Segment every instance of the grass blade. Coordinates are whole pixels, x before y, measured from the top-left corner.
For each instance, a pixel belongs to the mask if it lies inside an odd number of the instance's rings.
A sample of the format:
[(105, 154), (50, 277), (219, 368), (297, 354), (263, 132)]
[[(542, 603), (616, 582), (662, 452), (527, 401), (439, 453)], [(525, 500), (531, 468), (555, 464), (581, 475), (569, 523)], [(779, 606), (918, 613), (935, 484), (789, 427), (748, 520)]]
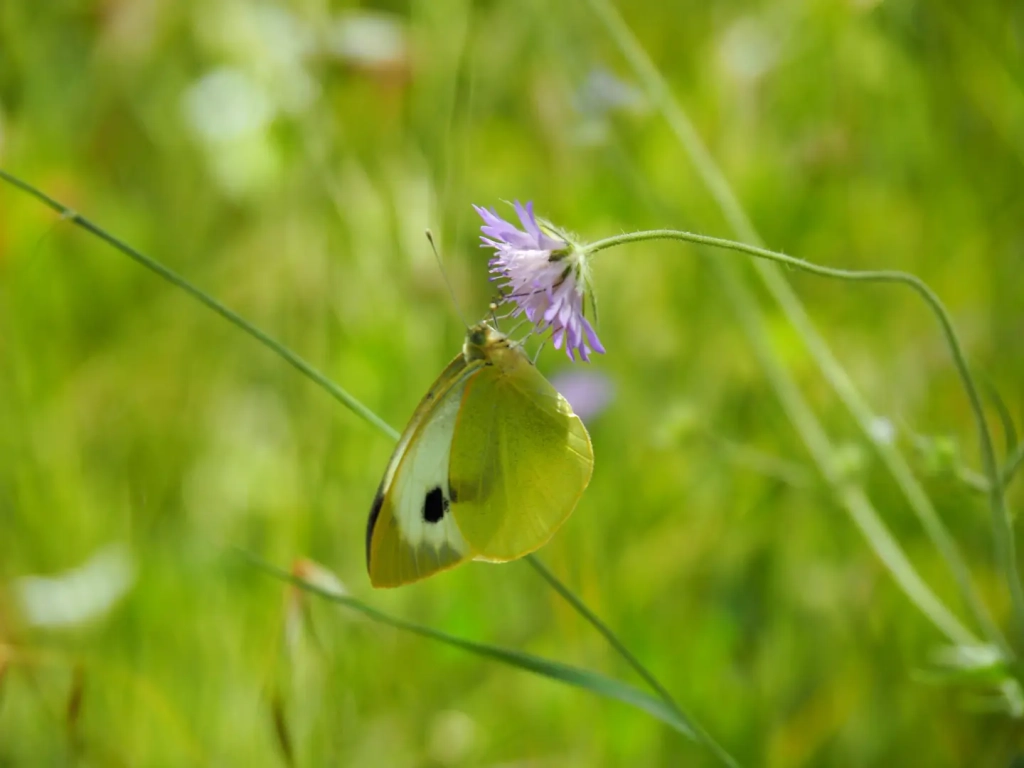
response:
[(147, 269), (153, 272), (182, 290), (277, 354), (296, 369), (316, 383), (352, 412), (394, 439), (398, 438), (398, 433), (371, 410), (299, 356), (261, 330), (166, 266), (133, 248), (94, 223), (26, 182), (0, 168), (0, 178), (40, 201), (66, 219), (99, 238)]
[(694, 733), (692, 737), (702, 742), (726, 762), (732, 765), (732, 758), (715, 742), (713, 738), (689, 717), (679, 706), (670, 693), (657, 679), (632, 653), (604, 623), (579, 597), (565, 586), (536, 556), (531, 554), (525, 558), (544, 580), (605, 638), (612, 647), (660, 697), (664, 703), (686, 722)]
[(530, 672), (632, 706), (659, 720), (677, 732), (711, 749), (724, 765), (738, 766), (734, 759), (713, 741), (673, 704), (612, 678), (587, 670), (520, 651), (463, 639), (432, 628), (389, 615), (370, 606), (355, 598), (335, 592), (305, 581), (286, 570), (274, 566), (241, 549), (240, 554), (252, 565), (281, 580), (292, 584), (310, 593), (355, 611), (376, 622), (452, 646), (481, 657)]

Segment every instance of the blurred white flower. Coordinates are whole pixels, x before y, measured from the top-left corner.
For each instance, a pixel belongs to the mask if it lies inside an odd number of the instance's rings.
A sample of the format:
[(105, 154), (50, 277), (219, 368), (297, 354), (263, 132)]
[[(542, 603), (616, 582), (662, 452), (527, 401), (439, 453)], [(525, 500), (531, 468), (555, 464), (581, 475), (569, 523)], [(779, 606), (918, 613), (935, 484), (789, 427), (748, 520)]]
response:
[(316, 50), (316, 40), (311, 26), (304, 20), (285, 8), (269, 5), (257, 5), (252, 10), (252, 19), (256, 41), (251, 63), (259, 81), (265, 85), (276, 107), (284, 112), (292, 114), (301, 113), (315, 101), (320, 92), (320, 86), (306, 68), (306, 61)]
[(389, 67), (402, 65), (407, 57), (406, 31), (400, 18), (393, 14), (360, 10), (339, 14), (334, 20), (326, 35), (325, 48), (332, 55), (353, 64), (373, 68)]
[(204, 75), (185, 92), (182, 103), (186, 123), (203, 144), (214, 177), (225, 191), (236, 196), (264, 188), (272, 182), (279, 165), (277, 154), (268, 137), (266, 129), (275, 116), (276, 108), (267, 90), (241, 69), (221, 68)]
[(205, 42), (212, 60), (225, 63), (198, 77), (182, 94), (181, 102), (185, 123), (203, 146), (214, 178), (223, 190), (237, 198), (272, 187), (282, 167), (280, 150), (268, 128), (279, 115), (298, 115), (308, 109), (320, 95), (320, 85), (310, 72), (307, 63), (317, 52), (318, 41), (312, 23), (288, 9), (271, 3), (262, 2), (250, 4), (198, 4), (195, 13), (196, 36)]
[(134, 581), (135, 569), (127, 548), (122, 545), (113, 545), (98, 552), (80, 566), (51, 576), (32, 575), (19, 578), (14, 582), (14, 590), (19, 600), (26, 620), (30, 625), (44, 627), (62, 627), (78, 625), (106, 614), (127, 593)]
[(734, 80), (745, 83), (751, 83), (757, 81), (775, 65), (779, 57), (780, 42), (777, 35), (773, 34), (766, 24), (758, 18), (747, 16), (739, 19), (727, 28), (719, 42), (718, 55), (724, 69)]
[(221, 68), (204, 75), (185, 92), (183, 104), (188, 124), (200, 138), (213, 143), (229, 142), (262, 131), (273, 117), (274, 109), (266, 90), (240, 69)]

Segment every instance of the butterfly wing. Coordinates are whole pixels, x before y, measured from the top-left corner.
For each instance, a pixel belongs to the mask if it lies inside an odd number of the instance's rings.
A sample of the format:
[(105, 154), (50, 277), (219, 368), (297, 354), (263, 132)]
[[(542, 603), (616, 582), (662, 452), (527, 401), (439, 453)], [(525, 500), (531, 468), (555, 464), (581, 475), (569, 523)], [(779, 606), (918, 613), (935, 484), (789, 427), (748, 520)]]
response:
[(466, 383), (456, 421), (449, 462), (449, 483), (453, 515), (472, 555), (478, 559), (505, 561), (520, 557), (542, 546), (571, 513), (590, 480), (593, 467), (593, 449), (587, 431), (567, 402), (517, 348), (505, 348)]
[(448, 481), (450, 450), (461, 401), (467, 384), (483, 364), (477, 361), (469, 363), (460, 354), (444, 371), (418, 406), (396, 447), (372, 505), (367, 528), (367, 568), (374, 587), (391, 587), (413, 582), (456, 565), (473, 556), (451, 513), (451, 494)]

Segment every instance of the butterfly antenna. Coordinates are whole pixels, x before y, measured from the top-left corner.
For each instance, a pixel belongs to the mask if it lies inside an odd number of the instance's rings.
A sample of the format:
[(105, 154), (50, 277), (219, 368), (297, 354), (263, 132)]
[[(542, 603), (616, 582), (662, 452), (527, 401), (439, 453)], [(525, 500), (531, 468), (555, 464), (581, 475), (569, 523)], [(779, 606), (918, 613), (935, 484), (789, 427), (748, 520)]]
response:
[(456, 312), (465, 327), (468, 329), (469, 325), (466, 321), (461, 309), (451, 282), (445, 269), (437, 247), (431, 230), (427, 229), (425, 233), (437, 261), (440, 271), (453, 303)]

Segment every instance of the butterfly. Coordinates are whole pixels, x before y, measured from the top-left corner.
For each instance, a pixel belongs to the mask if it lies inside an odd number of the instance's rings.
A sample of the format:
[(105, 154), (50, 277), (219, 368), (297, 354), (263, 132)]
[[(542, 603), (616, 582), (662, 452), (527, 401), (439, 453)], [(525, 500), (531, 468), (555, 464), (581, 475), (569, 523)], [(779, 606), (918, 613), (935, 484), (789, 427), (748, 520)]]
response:
[(570, 515), (591, 479), (594, 453), (587, 431), (566, 400), (543, 376), (517, 344), (484, 322), (468, 329), (461, 353), (448, 365), (423, 398), (401, 436), (372, 503), (366, 535), (367, 568), (373, 587), (392, 587), (414, 582), (472, 559), (503, 563), (524, 556), (545, 544)]

